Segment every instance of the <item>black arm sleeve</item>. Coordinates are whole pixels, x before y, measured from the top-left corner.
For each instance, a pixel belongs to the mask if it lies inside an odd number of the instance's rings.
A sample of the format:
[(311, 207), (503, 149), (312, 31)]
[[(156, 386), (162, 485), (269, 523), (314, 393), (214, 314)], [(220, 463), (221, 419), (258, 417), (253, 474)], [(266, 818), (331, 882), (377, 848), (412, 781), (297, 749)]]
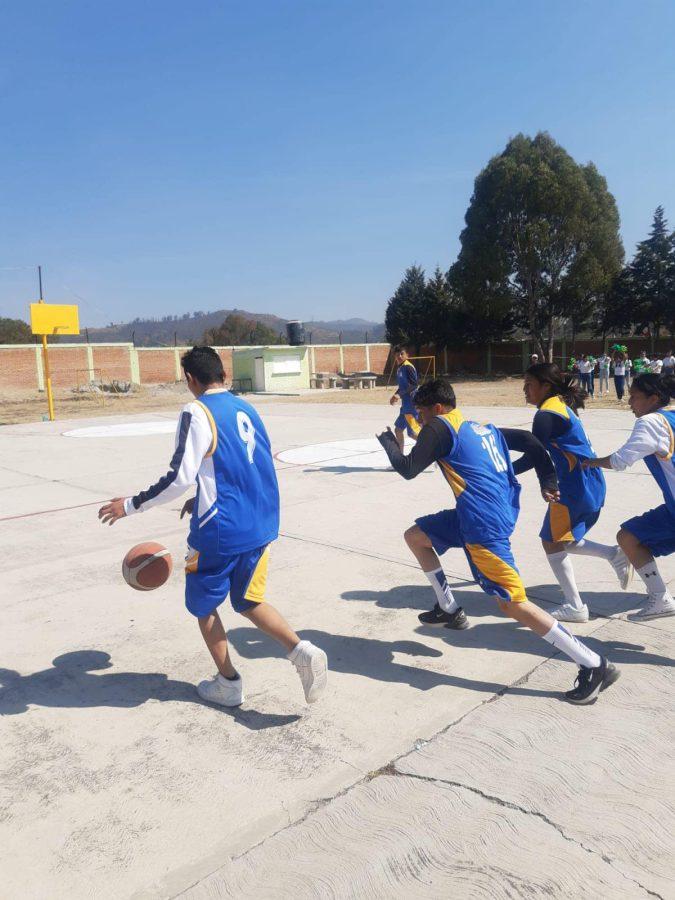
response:
[(555, 469), (550, 457), (541, 441), (527, 430), (503, 428), (499, 430), (503, 435), (510, 450), (524, 453), (513, 465), (514, 473), (518, 475), (535, 467), (541, 490), (557, 491), (558, 484)]
[(377, 437), (388, 456), (392, 467), (406, 480), (412, 480), (434, 462), (446, 455), (452, 447), (452, 435), (449, 429), (441, 422), (434, 419), (430, 424), (424, 426), (419, 433), (415, 444), (409, 455), (403, 455), (394, 436), (389, 430)]
[(533, 422), (532, 431), (533, 435), (544, 445), (562, 436), (566, 431), (568, 427), (568, 421), (558, 415), (550, 412), (540, 410), (535, 414)]

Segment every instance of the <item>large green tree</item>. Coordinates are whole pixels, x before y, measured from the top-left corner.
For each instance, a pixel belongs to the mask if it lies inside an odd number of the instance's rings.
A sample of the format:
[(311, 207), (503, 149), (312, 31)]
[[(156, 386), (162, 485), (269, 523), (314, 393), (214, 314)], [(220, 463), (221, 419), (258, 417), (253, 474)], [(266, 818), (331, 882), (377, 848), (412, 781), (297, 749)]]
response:
[(407, 269), (396, 291), (388, 302), (385, 317), (386, 340), (392, 344), (414, 345), (416, 353), (430, 338), (432, 329), (427, 310), (427, 298), (425, 273), (421, 267), (414, 265)]
[(531, 138), (521, 134), (510, 140), (503, 152), (492, 159), (476, 179), (461, 239), (461, 248), (457, 264), (458, 283), (469, 293), (472, 303), (497, 304), (500, 311), (508, 307), (515, 323), (533, 338), (542, 356), (550, 359), (556, 328), (561, 321), (596, 303), (599, 295), (609, 287), (621, 268), (623, 256), (616, 203), (603, 178), (592, 163), (580, 165), (545, 132)]
[(261, 346), (281, 344), (286, 343), (285, 339), (270, 327), (260, 322), (245, 317), (235, 313), (230, 313), (222, 324), (216, 328), (205, 331), (203, 340), (206, 344), (218, 346)]
[(25, 321), (18, 319), (0, 318), (0, 344), (11, 344), (34, 343), (34, 338), (30, 327)]

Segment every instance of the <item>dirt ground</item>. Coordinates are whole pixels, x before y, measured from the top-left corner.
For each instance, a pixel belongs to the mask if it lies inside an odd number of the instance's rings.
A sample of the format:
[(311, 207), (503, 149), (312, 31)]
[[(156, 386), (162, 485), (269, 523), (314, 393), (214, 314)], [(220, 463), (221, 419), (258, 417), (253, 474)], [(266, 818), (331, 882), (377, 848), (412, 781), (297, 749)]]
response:
[[(65, 388), (55, 391), (55, 407), (57, 420), (106, 415), (121, 415), (161, 409), (176, 409), (191, 398), (184, 383), (166, 385), (146, 385), (127, 395), (107, 395), (74, 392)], [(468, 406), (517, 406), (524, 403), (522, 392), (522, 378), (510, 377), (474, 379), (459, 377), (453, 380), (459, 405)], [(264, 397), (275, 402), (330, 403), (350, 403), (386, 405), (393, 391), (393, 386), (368, 390), (338, 389), (312, 390), (289, 396), (247, 395), (253, 404)], [(36, 391), (3, 389), (0, 395), (0, 425), (39, 421), (47, 417), (47, 403), (45, 394)], [(611, 391), (609, 396), (588, 401), (588, 408), (618, 409), (625, 408), (626, 404), (620, 405)]]

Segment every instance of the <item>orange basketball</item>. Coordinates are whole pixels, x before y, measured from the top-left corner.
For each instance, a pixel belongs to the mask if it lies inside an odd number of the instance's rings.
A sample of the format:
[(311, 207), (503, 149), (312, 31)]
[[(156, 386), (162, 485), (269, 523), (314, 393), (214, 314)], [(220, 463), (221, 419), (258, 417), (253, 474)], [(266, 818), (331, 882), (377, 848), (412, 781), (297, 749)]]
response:
[(172, 558), (168, 550), (160, 544), (155, 542), (145, 542), (132, 547), (128, 552), (123, 560), (122, 571), (125, 581), (134, 589), (144, 591), (156, 589), (167, 581), (172, 571)]

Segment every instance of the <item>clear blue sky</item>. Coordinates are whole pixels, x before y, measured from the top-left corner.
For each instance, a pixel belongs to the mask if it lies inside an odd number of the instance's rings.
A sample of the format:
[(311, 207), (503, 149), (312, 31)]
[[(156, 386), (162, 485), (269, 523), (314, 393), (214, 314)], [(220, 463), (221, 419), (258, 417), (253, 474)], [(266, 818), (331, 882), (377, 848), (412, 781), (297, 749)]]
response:
[(457, 255), (459, 234), (476, 174), (514, 133), (547, 130), (579, 161), (594, 160), (617, 198), (627, 255), (648, 231), (654, 209), (661, 203), (675, 228), (675, 4), (670, 0), (491, 0), (258, 2), (119, 0), (112, 2), (26, 2), (5, 4), (0, 21), (0, 315), (24, 316), (37, 291), (32, 266), (43, 263), (48, 301), (81, 303), (81, 321), (93, 325), (143, 316), (235, 307), (309, 320), (356, 316), (382, 320), (386, 302), (410, 263), (447, 268)]

